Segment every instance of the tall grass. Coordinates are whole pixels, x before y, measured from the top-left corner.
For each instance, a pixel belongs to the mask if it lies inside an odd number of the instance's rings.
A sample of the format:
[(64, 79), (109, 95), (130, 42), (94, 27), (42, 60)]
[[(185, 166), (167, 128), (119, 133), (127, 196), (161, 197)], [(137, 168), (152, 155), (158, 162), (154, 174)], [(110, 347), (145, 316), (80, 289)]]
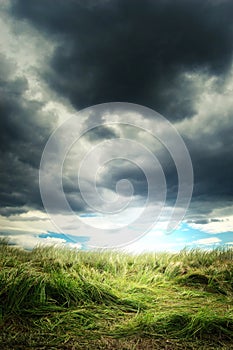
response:
[(0, 324), (2, 332), (2, 349), (33, 348), (43, 346), (47, 349), (51, 348), (78, 349), (79, 343), (82, 349), (107, 348), (143, 349), (147, 347), (156, 349), (166, 342), (172, 342), (171, 348), (185, 347), (191, 342), (197, 349), (205, 343), (225, 344), (226, 348), (230, 348), (233, 338), (233, 249), (217, 249), (212, 251), (192, 250), (184, 250), (176, 254), (164, 253), (129, 255), (121, 252), (101, 251), (86, 252), (54, 247), (38, 247), (30, 252), (10, 246), (5, 242), (0, 243)]

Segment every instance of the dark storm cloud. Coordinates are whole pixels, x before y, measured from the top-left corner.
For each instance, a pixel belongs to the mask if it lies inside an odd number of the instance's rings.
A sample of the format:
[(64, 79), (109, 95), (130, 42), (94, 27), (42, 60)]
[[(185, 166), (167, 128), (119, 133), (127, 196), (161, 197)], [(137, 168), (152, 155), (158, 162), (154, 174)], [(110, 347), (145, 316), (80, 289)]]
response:
[[(26, 78), (14, 78), (12, 74), (14, 68), (7, 58), (1, 55), (0, 60), (0, 66), (3, 67), (0, 78), (0, 126), (1, 130), (0, 149), (0, 179), (1, 177), (0, 188), (1, 214), (7, 216), (17, 214), (27, 210), (26, 207), (41, 208), (41, 202), (38, 184), (38, 171), (42, 150), (52, 129), (52, 126), (55, 120), (52, 116), (49, 117), (42, 112), (42, 106), (39, 102), (26, 100), (23, 95), (28, 87)], [(21, 208), (25, 205), (25, 209)]]
[[(233, 195), (233, 184), (232, 180), (233, 176), (233, 123), (228, 123), (225, 125), (221, 125), (221, 117), (220, 115), (219, 127), (210, 134), (202, 135), (194, 140), (186, 138), (185, 140), (189, 150), (192, 160), (195, 178), (194, 187), (194, 197), (199, 198), (205, 197), (207, 200), (221, 198), (227, 201), (232, 201)], [(228, 119), (233, 121), (233, 111), (231, 111)], [(214, 115), (213, 118), (217, 118)]]
[(207, 195), (212, 198), (217, 197), (221, 197), (227, 199), (232, 198), (233, 192), (233, 182), (232, 184), (233, 170), (232, 163), (233, 159), (232, 155), (225, 155), (223, 151), (221, 155), (214, 155), (210, 156), (209, 154), (202, 155), (198, 154), (198, 158), (193, 162), (196, 178), (194, 196), (203, 195)]
[(232, 60), (232, 25), (233, 1), (229, 1), (174, 0), (142, 1), (138, 0), (86, 1), (44, 0), (35, 2), (28, 0), (14, 0), (11, 11), (18, 18), (27, 19), (40, 30), (57, 42), (58, 46), (50, 62), (50, 70), (44, 71), (44, 77), (53, 89), (68, 97), (75, 107), (80, 108), (104, 102), (117, 101), (133, 102), (151, 107), (173, 120), (190, 116), (195, 112), (192, 102), (194, 91), (181, 76), (183, 72), (204, 70), (217, 76), (224, 75), (228, 70)]
[[(23, 0), (13, 0), (10, 12), (14, 19), (27, 20), (52, 42), (56, 48), (49, 61), (40, 72), (40, 76), (47, 82), (50, 87), (63, 97), (67, 97), (77, 109), (104, 102), (119, 101), (132, 102), (153, 108), (169, 119), (175, 121), (190, 117), (195, 113), (200, 92), (193, 82), (185, 77), (185, 73), (198, 73), (203, 79), (213, 76), (217, 77), (216, 90), (220, 93), (232, 63), (233, 30), (232, 21), (233, 1), (169, 0), (110, 0), (88, 1), (44, 0), (39, 1)], [(38, 185), (38, 168), (44, 146), (53, 128), (54, 118), (42, 111), (43, 106), (42, 102), (25, 100), (23, 94), (28, 88), (27, 78), (21, 77), (11, 77), (16, 67), (4, 57), (0, 57), (0, 108), (2, 137), (0, 141), (1, 151), (1, 214), (6, 216), (18, 214), (30, 207), (42, 209), (42, 205)], [(232, 181), (233, 175), (233, 131), (231, 125), (221, 125), (221, 116), (217, 116), (219, 127), (203, 139), (185, 137), (193, 161), (195, 180), (193, 208), (198, 215), (208, 215), (215, 206), (221, 206), (220, 197), (226, 204), (232, 199), (233, 189)], [(145, 177), (139, 170), (129, 164), (121, 167), (111, 165), (102, 178), (98, 186), (115, 190), (115, 184), (125, 177), (132, 182), (136, 195), (144, 196), (148, 193)], [(80, 200), (78, 189), (71, 177), (64, 180), (64, 188), (71, 206), (75, 211), (83, 211), (86, 205)], [(177, 192), (177, 174), (173, 163), (163, 165), (168, 185), (168, 199), (173, 200)], [(92, 130), (85, 137), (93, 143), (99, 140), (110, 139), (118, 136), (113, 128), (106, 126)], [(219, 147), (213, 151), (209, 145), (219, 142)], [(95, 115), (89, 117), (90, 126)], [(163, 163), (164, 157), (160, 157), (159, 162)], [(59, 211), (55, 204), (54, 210)]]

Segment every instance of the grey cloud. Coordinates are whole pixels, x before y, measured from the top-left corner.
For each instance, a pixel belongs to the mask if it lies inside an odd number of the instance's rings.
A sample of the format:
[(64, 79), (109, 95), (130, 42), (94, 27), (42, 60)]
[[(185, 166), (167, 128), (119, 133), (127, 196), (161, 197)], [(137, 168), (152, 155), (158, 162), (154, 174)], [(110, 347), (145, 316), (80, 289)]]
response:
[(27, 212), (28, 209), (27, 208), (19, 207), (4, 207), (0, 208), (0, 215), (7, 217), (13, 216), (16, 215), (22, 214), (26, 212)]
[[(184, 73), (197, 73), (204, 77), (216, 77), (216, 91), (223, 95), (225, 81), (232, 63), (232, 23), (233, 1), (224, 1), (178, 0), (138, 1), (140, 0), (86, 1), (44, 0), (36, 2), (25, 0), (12, 0), (9, 14), (15, 19), (28, 21), (56, 45), (56, 49), (40, 73), (40, 77), (60, 96), (69, 100), (77, 110), (81, 108), (103, 102), (120, 101), (132, 102), (154, 108), (172, 121), (176, 121), (192, 117), (197, 111), (198, 101), (201, 97), (199, 89), (191, 84)], [(1, 195), (2, 215), (8, 216), (30, 207), (42, 209), (38, 183), (38, 168), (43, 148), (56, 122), (54, 117), (43, 111), (43, 103), (36, 101), (25, 100), (24, 95), (28, 88), (28, 83), (25, 77), (14, 77), (15, 64), (6, 58), (0, 56), (0, 108), (2, 137), (0, 141), (1, 153)], [(190, 210), (198, 215), (209, 215), (214, 207), (220, 207), (232, 202), (233, 187), (232, 183), (233, 171), (232, 165), (233, 133), (233, 123), (223, 124), (221, 115), (213, 115), (219, 127), (202, 138), (183, 135), (193, 161), (195, 179), (194, 196)], [(129, 179), (135, 187), (135, 194), (144, 198), (147, 193), (146, 179), (141, 172), (130, 164), (119, 167), (111, 163), (99, 183), (99, 187), (115, 190), (115, 183), (123, 178)], [(168, 184), (168, 200), (173, 201), (177, 192), (177, 172), (168, 154), (163, 153), (159, 159), (163, 166)], [(64, 188), (71, 206), (76, 212), (86, 209), (72, 178), (66, 178), (64, 182)], [(94, 129), (86, 135), (89, 142), (93, 143), (118, 136), (117, 132), (109, 126)], [(93, 118), (102, 118), (92, 114), (87, 121), (87, 127)], [(213, 150), (209, 145), (216, 144), (220, 145)], [(149, 114), (144, 118), (150, 118)]]
[(193, 219), (185, 221), (188, 223), (200, 224), (203, 225), (208, 224), (212, 222), (221, 222), (225, 221), (223, 219), (213, 218), (196, 218), (198, 219)]
[(19, 77), (15, 78), (10, 75), (10, 63), (6, 63), (8, 58), (1, 56), (1, 63), (9, 68), (0, 79), (0, 88), (1, 92), (0, 101), (0, 123), (1, 131), (0, 152), (1, 156), (0, 161), (0, 173), (1, 181), (0, 185), (2, 214), (7, 216), (12, 213), (10, 207), (17, 208), (29, 206), (36, 208), (41, 208), (42, 204), (41, 202), (38, 184), (38, 170), (42, 151), (54, 124), (55, 120), (54, 116), (49, 115), (42, 111), (43, 106), (40, 102), (27, 100), (24, 96), (24, 92), (28, 89), (27, 79)]
[(100, 126), (102, 127), (97, 127), (91, 130), (85, 134), (86, 139), (90, 141), (91, 142), (103, 140), (114, 138), (118, 137), (117, 133), (110, 127), (108, 126)]
[[(191, 155), (195, 176), (194, 197), (199, 197), (206, 196), (206, 199), (222, 197), (225, 200), (232, 200), (233, 190), (233, 185), (232, 181), (233, 173), (233, 157), (232, 153), (233, 145), (233, 139), (230, 130), (232, 126), (230, 125), (225, 126), (226, 137), (224, 131), (213, 133), (210, 137), (206, 136), (201, 140), (185, 140)], [(217, 142), (221, 145), (216, 149), (210, 149), (209, 144), (215, 145)]]
[(155, 108), (172, 120), (187, 117), (193, 114), (192, 91), (181, 77), (182, 72), (204, 70), (211, 74), (223, 76), (227, 73), (232, 61), (232, 19), (233, 5), (232, 1), (219, 2), (195, 0), (163, 1), (116, 0), (110, 1), (61, 1), (43, 0), (37, 3), (27, 0), (13, 0), (11, 10), (12, 14), (20, 19), (26, 19), (57, 42), (58, 46), (50, 62), (50, 69), (44, 73), (44, 77), (51, 87), (63, 95), (68, 97), (75, 107), (80, 108), (103, 102), (120, 101), (132, 102)]

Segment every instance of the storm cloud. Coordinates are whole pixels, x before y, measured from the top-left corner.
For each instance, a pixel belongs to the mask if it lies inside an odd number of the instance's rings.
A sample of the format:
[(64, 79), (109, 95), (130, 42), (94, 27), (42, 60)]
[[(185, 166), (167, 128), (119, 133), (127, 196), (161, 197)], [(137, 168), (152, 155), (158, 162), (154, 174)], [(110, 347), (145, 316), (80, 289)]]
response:
[(41, 155), (45, 144), (51, 132), (53, 123), (56, 121), (41, 110), (43, 106), (39, 101), (29, 101), (24, 97), (24, 93), (28, 88), (27, 79), (22, 77), (16, 78), (11, 74), (14, 70), (13, 64), (2, 55), (0, 58), (0, 65), (2, 69), (2, 75), (0, 78), (0, 109), (1, 117), (0, 121), (1, 135), (0, 143), (1, 151), (0, 165), (1, 181), (0, 185), (1, 199), (1, 206), (0, 213), (7, 216), (21, 212), (27, 211), (30, 206), (37, 208), (42, 208), (42, 203), (40, 197), (38, 182), (38, 171)]
[[(5, 25), (9, 27), (9, 37), (17, 41), (21, 36), (19, 54), (10, 40), (3, 40), (5, 48), (0, 56), (0, 122), (1, 132), (0, 147), (1, 205), (0, 214), (5, 217), (12, 217), (34, 209), (43, 210), (39, 188), (38, 175), (42, 153), (49, 137), (63, 119), (87, 107), (102, 103), (121, 101), (138, 104), (154, 109), (174, 124), (184, 140), (191, 156), (194, 172), (194, 191), (189, 213), (191, 222), (205, 225), (221, 219), (208, 217), (219, 208), (227, 213), (232, 204), (233, 192), (233, 30), (232, 22), (233, 2), (229, 0), (177, 0), (144, 0), (69, 0), (43, 0), (39, 1), (21, 0), (9, 0), (2, 4), (2, 18), (6, 18)], [(150, 149), (158, 158), (164, 170), (167, 182), (167, 199), (170, 204), (174, 203), (178, 185), (177, 172), (171, 157), (165, 149), (158, 151), (157, 146), (143, 134), (120, 126), (105, 125), (96, 128), (84, 135), (76, 154), (81, 155), (83, 149), (94, 146), (100, 142), (120, 137), (137, 140), (143, 144), (151, 144)], [(134, 186), (134, 196), (144, 202), (148, 190), (144, 174), (133, 164), (121, 161), (121, 165), (113, 162), (105, 165), (97, 182), (100, 191), (115, 191), (116, 183), (122, 179), (128, 179)], [(82, 213), (89, 211), (81, 198), (75, 175), (68, 161), (64, 170), (63, 187), (70, 205), (75, 212)], [(89, 126), (94, 120), (102, 122), (101, 117), (92, 113), (88, 118), (78, 117), (78, 124)], [(153, 132), (156, 124), (149, 113), (143, 116)], [(59, 203), (54, 200), (54, 211), (60, 212)], [(27, 58), (30, 65), (23, 64)], [(40, 41), (46, 43), (40, 46)]]
[(195, 93), (182, 76), (184, 72), (203, 70), (224, 79), (232, 63), (232, 21), (233, 5), (232, 1), (204, 1), (195, 0), (163, 1), (118, 0), (108, 1), (61, 1), (43, 0), (38, 2), (15, 0), (12, 7), (12, 12), (17, 18), (28, 20), (42, 32), (58, 43), (57, 47), (50, 60), (50, 68), (42, 73), (50, 86), (61, 94), (67, 96), (75, 107), (79, 109), (100, 103), (122, 101), (140, 104), (153, 108), (172, 120), (191, 116), (194, 112), (192, 101)]

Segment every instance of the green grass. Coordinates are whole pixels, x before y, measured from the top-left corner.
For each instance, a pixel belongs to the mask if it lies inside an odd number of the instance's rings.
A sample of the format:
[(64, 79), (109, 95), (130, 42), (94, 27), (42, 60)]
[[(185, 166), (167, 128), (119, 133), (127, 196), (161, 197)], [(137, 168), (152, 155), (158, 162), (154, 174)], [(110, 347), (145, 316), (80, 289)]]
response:
[(217, 249), (212, 251), (196, 250), (184, 250), (176, 254), (166, 253), (155, 253), (136, 255), (129, 255), (119, 252), (101, 251), (85, 252), (53, 247), (38, 247), (30, 252), (11, 246), (3, 240), (0, 245), (0, 324), (1, 332), (0, 349), (7, 349), (146, 349), (233, 349), (233, 249)]

